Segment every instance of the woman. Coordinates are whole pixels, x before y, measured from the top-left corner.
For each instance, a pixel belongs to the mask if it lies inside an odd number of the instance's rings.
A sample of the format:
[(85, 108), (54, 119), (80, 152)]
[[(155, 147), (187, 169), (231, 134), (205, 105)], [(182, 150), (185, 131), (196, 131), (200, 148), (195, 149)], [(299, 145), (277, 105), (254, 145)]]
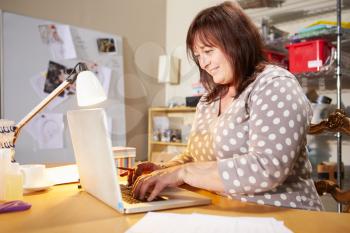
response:
[[(163, 188), (176, 186), (186, 183), (193, 186), (225, 194), (231, 198), (261, 204), (313, 210), (323, 209), (310, 175), (311, 169), (306, 150), (306, 134), (312, 114), (310, 105), (295, 77), (287, 71), (277, 66), (269, 65), (264, 57), (262, 40), (256, 27), (236, 4), (225, 2), (219, 5), (205, 9), (197, 15), (190, 26), (187, 36), (187, 49), (199, 68), (201, 82), (207, 91), (197, 106), (195, 119), (186, 151), (163, 166), (150, 163), (145, 163), (138, 166), (133, 187), (134, 196), (143, 199), (148, 192), (147, 201), (152, 200)], [(140, 175), (145, 172), (154, 171), (148, 174)]]

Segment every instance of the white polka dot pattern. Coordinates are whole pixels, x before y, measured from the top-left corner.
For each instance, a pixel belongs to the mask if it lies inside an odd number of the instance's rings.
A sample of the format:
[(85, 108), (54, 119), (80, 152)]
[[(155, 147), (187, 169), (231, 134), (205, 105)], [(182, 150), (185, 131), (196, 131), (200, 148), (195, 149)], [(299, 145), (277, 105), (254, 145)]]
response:
[(311, 117), (311, 108), (300, 86), (293, 76), (284, 69), (269, 65), (244, 92), (218, 117), (219, 101), (215, 101), (210, 104), (200, 102), (197, 107), (197, 111), (189, 140), (189, 145), (184, 153), (176, 158), (183, 163), (189, 161), (218, 160), (220, 174), (227, 193), (230, 197), (245, 201), (255, 202), (259, 204), (309, 209), (323, 209), (317, 194), (313, 188), (308, 188), (305, 182), (294, 183), (298, 180), (309, 180), (310, 169), (305, 150), (306, 138), (305, 132)]

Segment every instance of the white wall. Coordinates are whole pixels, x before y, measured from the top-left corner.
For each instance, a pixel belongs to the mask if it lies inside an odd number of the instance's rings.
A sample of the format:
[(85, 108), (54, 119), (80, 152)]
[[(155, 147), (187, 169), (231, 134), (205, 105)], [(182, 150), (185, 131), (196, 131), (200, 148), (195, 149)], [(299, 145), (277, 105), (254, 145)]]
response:
[(185, 97), (192, 95), (192, 83), (199, 81), (199, 74), (197, 68), (191, 63), (186, 54), (186, 46), (185, 42), (186, 40), (187, 30), (194, 16), (202, 9), (216, 4), (222, 2), (218, 0), (168, 0), (166, 8), (166, 20), (167, 18), (166, 27), (166, 53), (171, 54), (181, 59), (181, 79), (179, 85), (174, 85), (166, 84), (165, 104), (167, 104), (171, 101), (175, 101), (178, 103), (185, 103)]

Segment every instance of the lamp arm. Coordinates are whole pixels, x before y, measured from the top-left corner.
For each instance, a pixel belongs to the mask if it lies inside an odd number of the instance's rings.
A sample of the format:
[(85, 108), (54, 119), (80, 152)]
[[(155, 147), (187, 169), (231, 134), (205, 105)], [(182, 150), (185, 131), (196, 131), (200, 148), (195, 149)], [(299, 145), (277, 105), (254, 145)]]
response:
[(57, 96), (61, 93), (66, 89), (68, 85), (73, 84), (76, 80), (79, 72), (83, 71), (88, 70), (88, 69), (85, 63), (83, 63), (79, 62), (72, 70), (69, 74), (67, 78), (44, 99), (30, 112), (16, 125), (15, 130), (13, 142), (13, 146), (14, 145), (17, 138), (22, 127), (26, 124), (39, 112), (47, 105)]
[(67, 86), (71, 84), (72, 82), (73, 81), (67, 79), (64, 81), (56, 88), (44, 99), (30, 112), (16, 125), (16, 127), (14, 135), (14, 139), (13, 143), (14, 145), (19, 133), (23, 126), (27, 123), (39, 112), (47, 105), (57, 96), (63, 91), (65, 90)]

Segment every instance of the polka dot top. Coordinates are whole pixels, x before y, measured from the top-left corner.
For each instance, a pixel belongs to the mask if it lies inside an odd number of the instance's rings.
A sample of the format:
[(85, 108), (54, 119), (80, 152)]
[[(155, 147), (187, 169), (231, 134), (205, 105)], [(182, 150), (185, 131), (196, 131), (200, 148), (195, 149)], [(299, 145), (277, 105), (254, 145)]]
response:
[(219, 106), (218, 100), (208, 104), (201, 101), (198, 105), (187, 149), (184, 153), (176, 157), (175, 161), (182, 163), (193, 161), (208, 161), (217, 160), (221, 177), (225, 187), (225, 194), (230, 198), (235, 198), (245, 202), (254, 202), (262, 204), (312, 210), (322, 210), (323, 208), (310, 175), (311, 171), (311, 165), (307, 157), (306, 144), (306, 135), (312, 115), (311, 107), (298, 82), (294, 76), (286, 70), (276, 66), (269, 65), (242, 93), (238, 98), (234, 99), (228, 108), (218, 116)]

